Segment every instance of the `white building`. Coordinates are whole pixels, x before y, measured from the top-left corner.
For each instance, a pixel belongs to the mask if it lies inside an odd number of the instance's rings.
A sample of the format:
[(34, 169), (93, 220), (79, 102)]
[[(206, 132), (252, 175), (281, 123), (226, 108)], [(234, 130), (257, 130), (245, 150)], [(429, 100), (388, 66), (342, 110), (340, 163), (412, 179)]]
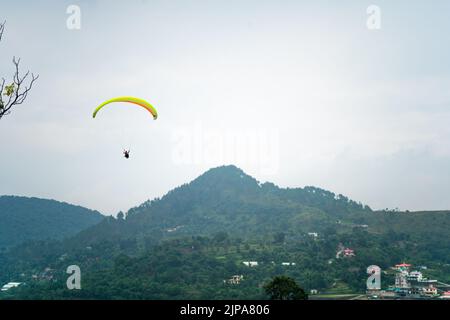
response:
[(281, 264), (284, 266), (294, 266), (297, 264), (293, 262), (282, 262)]
[(174, 232), (178, 230), (183, 226), (175, 226), (177, 227), (167, 229), (166, 231), (169, 233), (170, 233)]
[(426, 287), (422, 289), (423, 294), (426, 296), (432, 297), (437, 295), (438, 293), (437, 288), (431, 285), (428, 287)]
[(224, 280), (224, 283), (227, 283), (235, 285), (241, 284), (240, 283), (244, 278), (244, 276), (242, 275), (233, 275), (230, 279), (226, 280)]
[(258, 262), (254, 261), (244, 261), (243, 264), (249, 267), (251, 267), (258, 266)]
[(12, 288), (13, 288), (17, 287), (21, 285), (21, 283), (17, 282), (10, 282), (6, 284), (1, 288), (1, 291), (7, 291), (11, 289)]
[(408, 281), (412, 281), (419, 282), (423, 280), (424, 279), (422, 273), (418, 271), (413, 271), (408, 274), (407, 279)]
[(407, 280), (408, 272), (406, 271), (402, 271), (398, 273), (397, 272), (395, 279), (395, 287), (400, 288), (409, 288), (410, 286)]

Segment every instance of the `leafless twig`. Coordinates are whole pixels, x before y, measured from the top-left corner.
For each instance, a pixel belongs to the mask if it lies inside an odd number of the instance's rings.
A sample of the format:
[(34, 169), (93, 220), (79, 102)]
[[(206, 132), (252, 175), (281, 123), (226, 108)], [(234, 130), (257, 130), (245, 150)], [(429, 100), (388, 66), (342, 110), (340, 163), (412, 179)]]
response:
[[(34, 83), (39, 77), (38, 75), (31, 74), (31, 78), (30, 81), (25, 81), (29, 78), (30, 72), (28, 71), (21, 77), (19, 67), (20, 63), (20, 59), (16, 59), (15, 56), (12, 61), (15, 67), (15, 72), (13, 76), (13, 82), (8, 86), (4, 77), (0, 82), (0, 119), (11, 112), (11, 107), (22, 104), (26, 99), (29, 92), (32, 88)], [(6, 21), (0, 24), (0, 41), (3, 34)]]

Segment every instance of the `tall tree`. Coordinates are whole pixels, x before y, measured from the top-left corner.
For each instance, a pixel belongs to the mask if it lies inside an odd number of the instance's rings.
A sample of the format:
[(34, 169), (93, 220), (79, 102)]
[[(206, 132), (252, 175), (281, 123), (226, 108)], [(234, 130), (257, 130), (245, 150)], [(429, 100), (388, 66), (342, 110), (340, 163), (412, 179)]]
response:
[(302, 288), (297, 284), (295, 280), (289, 277), (285, 276), (276, 276), (268, 283), (264, 286), (264, 290), (271, 300), (307, 300), (308, 296)]
[[(0, 119), (4, 116), (10, 114), (12, 108), (23, 103), (26, 99), (29, 92), (31, 90), (34, 83), (38, 78), (38, 75), (31, 74), (31, 79), (29, 79), (30, 73), (28, 70), (22, 77), (20, 74), (19, 68), (20, 62), (20, 58), (13, 57), (12, 61), (15, 67), (15, 70), (11, 84), (7, 84), (6, 79), (2, 78), (0, 82)], [(6, 22), (0, 23), (0, 40), (1, 42), (4, 33)]]

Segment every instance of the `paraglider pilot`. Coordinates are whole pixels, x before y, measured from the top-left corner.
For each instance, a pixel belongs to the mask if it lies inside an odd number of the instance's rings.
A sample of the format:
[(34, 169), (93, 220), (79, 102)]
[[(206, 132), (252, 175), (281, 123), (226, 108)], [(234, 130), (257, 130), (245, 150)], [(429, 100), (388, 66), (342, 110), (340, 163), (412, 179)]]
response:
[(128, 159), (130, 156), (130, 150), (124, 150), (123, 153), (125, 158)]

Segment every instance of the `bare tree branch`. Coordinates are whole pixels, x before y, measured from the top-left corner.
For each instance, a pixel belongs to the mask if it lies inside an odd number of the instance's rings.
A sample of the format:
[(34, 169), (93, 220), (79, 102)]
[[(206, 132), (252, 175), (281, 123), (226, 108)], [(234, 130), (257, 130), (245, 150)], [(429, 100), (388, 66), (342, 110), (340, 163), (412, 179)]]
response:
[[(38, 75), (31, 74), (31, 78), (29, 81), (25, 81), (29, 78), (30, 72), (28, 71), (21, 77), (19, 67), (20, 63), (20, 59), (13, 57), (12, 61), (15, 67), (15, 72), (13, 76), (13, 82), (8, 86), (4, 77), (0, 83), (0, 119), (4, 116), (10, 114), (12, 107), (22, 104), (25, 100), (29, 92), (32, 88), (34, 83), (39, 77)], [(5, 23), (0, 24), (0, 41), (3, 34), (4, 29)]]

